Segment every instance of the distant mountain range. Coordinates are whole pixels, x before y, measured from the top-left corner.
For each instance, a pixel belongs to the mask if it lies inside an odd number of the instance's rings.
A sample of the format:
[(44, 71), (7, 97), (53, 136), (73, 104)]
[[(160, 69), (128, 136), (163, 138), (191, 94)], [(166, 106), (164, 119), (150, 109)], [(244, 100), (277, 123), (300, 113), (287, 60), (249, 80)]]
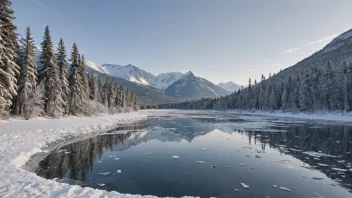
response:
[[(195, 76), (191, 71), (185, 74), (178, 72), (163, 73), (158, 75), (154, 75), (139, 68), (131, 64), (124, 66), (113, 64), (104, 64), (100, 65), (93, 62), (87, 62), (88, 71), (94, 71), (106, 75), (113, 76), (114, 81), (136, 91), (137, 96), (142, 100), (150, 102), (171, 101), (176, 100), (197, 99), (205, 97), (217, 97), (226, 95), (232, 92), (231, 89), (229, 91), (216, 85), (205, 79)], [(145, 94), (149, 92), (149, 96)]]
[(222, 83), (222, 82), (218, 84), (217, 85), (222, 88), (230, 92), (234, 92), (239, 90), (241, 87), (241, 86), (231, 81), (224, 83)]
[(192, 72), (188, 72), (185, 74), (178, 80), (165, 89), (165, 93), (169, 96), (170, 96), (181, 99), (194, 99), (205, 98), (212, 97), (210, 98), (218, 97), (226, 95), (230, 93), (224, 89), (216, 85), (205, 79), (198, 77), (196, 77)]

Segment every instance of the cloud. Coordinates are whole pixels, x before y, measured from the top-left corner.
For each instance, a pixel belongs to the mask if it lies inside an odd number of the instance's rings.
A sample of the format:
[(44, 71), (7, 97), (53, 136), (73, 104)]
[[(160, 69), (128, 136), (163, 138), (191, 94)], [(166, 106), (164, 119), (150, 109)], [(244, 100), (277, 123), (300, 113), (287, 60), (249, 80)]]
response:
[(287, 53), (291, 53), (300, 49), (300, 47), (296, 47), (296, 48), (289, 49), (283, 52)]
[(295, 48), (289, 49), (284, 51), (284, 53), (292, 53), (296, 51), (302, 49), (300, 48), (304, 47), (317, 44), (327, 42), (329, 42), (338, 36), (340, 34), (335, 34), (331, 35), (321, 39), (307, 43)]
[(330, 36), (329, 36), (319, 40), (315, 41), (302, 45), (303, 46), (307, 46), (321, 43), (326, 42), (328, 42), (332, 40), (338, 36), (340, 34), (335, 34)]

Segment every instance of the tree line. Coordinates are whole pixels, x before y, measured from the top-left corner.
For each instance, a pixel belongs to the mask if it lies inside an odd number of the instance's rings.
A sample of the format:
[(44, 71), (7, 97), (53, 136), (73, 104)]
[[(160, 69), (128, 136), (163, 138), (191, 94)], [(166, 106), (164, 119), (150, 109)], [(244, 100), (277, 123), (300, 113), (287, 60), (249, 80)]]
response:
[(262, 75), (260, 84), (255, 80), (253, 84), (250, 78), (248, 85), (233, 93), (227, 96), (218, 98), (206, 98), (198, 100), (181, 102), (182, 103), (173, 103), (161, 104), (153, 107), (160, 108), (195, 109), (229, 109), (252, 110), (280, 110), (294, 112), (334, 111), (349, 112), (352, 110), (352, 65), (345, 61), (342, 64), (335, 68), (332, 62), (329, 60), (324, 67), (320, 67), (316, 66), (308, 69), (287, 75), (285, 77), (276, 75), (271, 76), (267, 79)]
[(41, 51), (39, 61), (36, 60), (36, 47), (29, 27), (26, 29), (25, 36), (18, 39), (16, 32), (17, 28), (13, 23), (14, 18), (14, 12), (11, 8), (11, 0), (0, 0), (0, 111), (0, 119), (8, 119), (9, 113), (22, 116), (27, 119), (40, 115), (45, 115), (53, 117), (58, 117), (64, 115), (90, 115), (98, 113), (115, 113), (119, 111), (132, 110), (138, 110), (138, 101), (134, 92), (114, 83), (111, 77), (106, 76), (103, 80), (101, 74), (87, 73), (84, 55), (80, 54), (76, 43), (73, 44), (70, 59), (70, 65), (67, 61), (67, 57), (65, 45), (61, 38), (55, 51), (49, 27), (46, 26), (43, 40), (41, 43)]

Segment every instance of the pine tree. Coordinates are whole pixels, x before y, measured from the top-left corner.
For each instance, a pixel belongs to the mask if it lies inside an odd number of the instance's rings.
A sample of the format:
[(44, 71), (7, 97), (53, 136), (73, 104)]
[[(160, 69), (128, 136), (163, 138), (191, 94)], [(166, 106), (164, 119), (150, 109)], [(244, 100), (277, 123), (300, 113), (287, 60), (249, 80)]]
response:
[(26, 113), (27, 111), (29, 98), (33, 97), (33, 94), (36, 87), (36, 76), (37, 74), (36, 70), (35, 51), (35, 47), (34, 42), (31, 36), (31, 32), (29, 27), (27, 27), (25, 35), (26, 35), (24, 39), (22, 39), (22, 46), (21, 46), (19, 55), (20, 73), (18, 83), (18, 92), (17, 103), (15, 112), (19, 114)]
[(299, 90), (299, 102), (300, 110), (303, 111), (307, 111), (311, 109), (312, 108), (311, 101), (311, 96), (312, 94), (310, 92), (310, 82), (308, 71), (307, 72), (306, 70), (305, 75), (301, 81), (300, 87)]
[(97, 93), (98, 93), (97, 97), (97, 101), (101, 103), (102, 103), (103, 87), (101, 79), (101, 75), (99, 72), (97, 82)]
[(344, 61), (343, 65), (342, 66), (342, 80), (338, 82), (340, 82), (341, 92), (343, 104), (343, 109), (346, 113), (350, 108), (349, 103), (349, 84), (350, 86), (349, 77), (349, 67), (347, 61)]
[(94, 72), (92, 71), (90, 76), (89, 79), (89, 89), (90, 91), (89, 98), (94, 101), (97, 101), (97, 97), (98, 93), (97, 84), (94, 74)]
[(60, 79), (58, 66), (56, 60), (55, 54), (54, 52), (52, 39), (50, 33), (49, 27), (46, 25), (43, 42), (41, 44), (42, 50), (40, 58), (38, 73), (38, 78), (39, 84), (43, 83), (45, 87), (45, 92), (44, 94), (46, 99), (45, 102), (45, 112), (50, 116), (56, 117), (62, 113), (63, 109), (64, 101), (62, 98), (62, 84)]
[(69, 106), (69, 114), (77, 115), (77, 114), (81, 113), (82, 109), (81, 104), (82, 106), (81, 96), (82, 78), (81, 80), (80, 70), (79, 57), (80, 57), (77, 46), (74, 42), (71, 54), (71, 67), (69, 75), (69, 85), (70, 89)]
[(324, 78), (323, 91), (324, 99), (326, 107), (330, 110), (332, 110), (334, 107), (334, 102), (336, 102), (337, 96), (336, 98), (335, 76), (334, 69), (330, 60), (329, 60), (326, 66)]
[(63, 106), (65, 115), (67, 112), (68, 114), (69, 96), (69, 92), (70, 92), (68, 79), (67, 62), (66, 58), (67, 60), (66, 48), (62, 39), (60, 39), (57, 49), (57, 51), (56, 58), (59, 69), (59, 77), (61, 80), (62, 98), (64, 102)]
[(9, 108), (12, 104), (13, 97), (17, 95), (17, 82), (16, 77), (19, 73), (19, 66), (15, 62), (16, 55), (18, 48), (17, 40), (15, 32), (17, 27), (13, 24), (14, 16), (14, 11), (10, 7), (12, 4), (10, 0), (0, 0), (0, 63), (0, 119), (4, 119), (8, 117)]
[(85, 58), (84, 55), (82, 55), (80, 61), (80, 73), (82, 81), (82, 88), (81, 86), (82, 92), (82, 100), (83, 104), (81, 105), (85, 105), (87, 104), (87, 100), (89, 96), (89, 92), (88, 78), (88, 74), (86, 70)]

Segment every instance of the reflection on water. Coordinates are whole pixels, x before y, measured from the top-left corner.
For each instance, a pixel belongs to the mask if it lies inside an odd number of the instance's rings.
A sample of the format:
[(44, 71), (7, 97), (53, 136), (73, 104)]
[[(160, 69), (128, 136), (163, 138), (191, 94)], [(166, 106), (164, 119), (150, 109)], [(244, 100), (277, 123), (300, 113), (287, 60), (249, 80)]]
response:
[[(135, 125), (122, 127), (107, 134), (101, 135), (61, 147), (53, 151), (50, 155), (40, 162), (36, 172), (39, 176), (64, 182), (108, 190), (115, 190), (123, 193), (142, 194), (150, 194), (160, 196), (181, 196), (186, 195), (208, 197), (212, 196), (225, 197), (239, 196), (244, 197), (313, 197), (314, 193), (327, 197), (350, 197), (352, 190), (352, 138), (352, 127), (348, 125), (328, 124), (323, 123), (274, 119), (259, 117), (224, 115), (215, 115), (211, 116), (193, 115), (180, 118), (173, 118), (169, 116), (151, 118)], [(274, 188), (274, 184), (290, 188), (292, 192), (281, 191)], [(238, 185), (243, 181), (251, 188), (246, 191)], [(171, 155), (179, 155), (181, 159), (171, 160)], [(259, 121), (265, 121), (265, 125), (256, 126)], [(123, 131), (123, 134), (115, 134), (116, 131)], [(122, 169), (122, 174), (116, 171)]]

